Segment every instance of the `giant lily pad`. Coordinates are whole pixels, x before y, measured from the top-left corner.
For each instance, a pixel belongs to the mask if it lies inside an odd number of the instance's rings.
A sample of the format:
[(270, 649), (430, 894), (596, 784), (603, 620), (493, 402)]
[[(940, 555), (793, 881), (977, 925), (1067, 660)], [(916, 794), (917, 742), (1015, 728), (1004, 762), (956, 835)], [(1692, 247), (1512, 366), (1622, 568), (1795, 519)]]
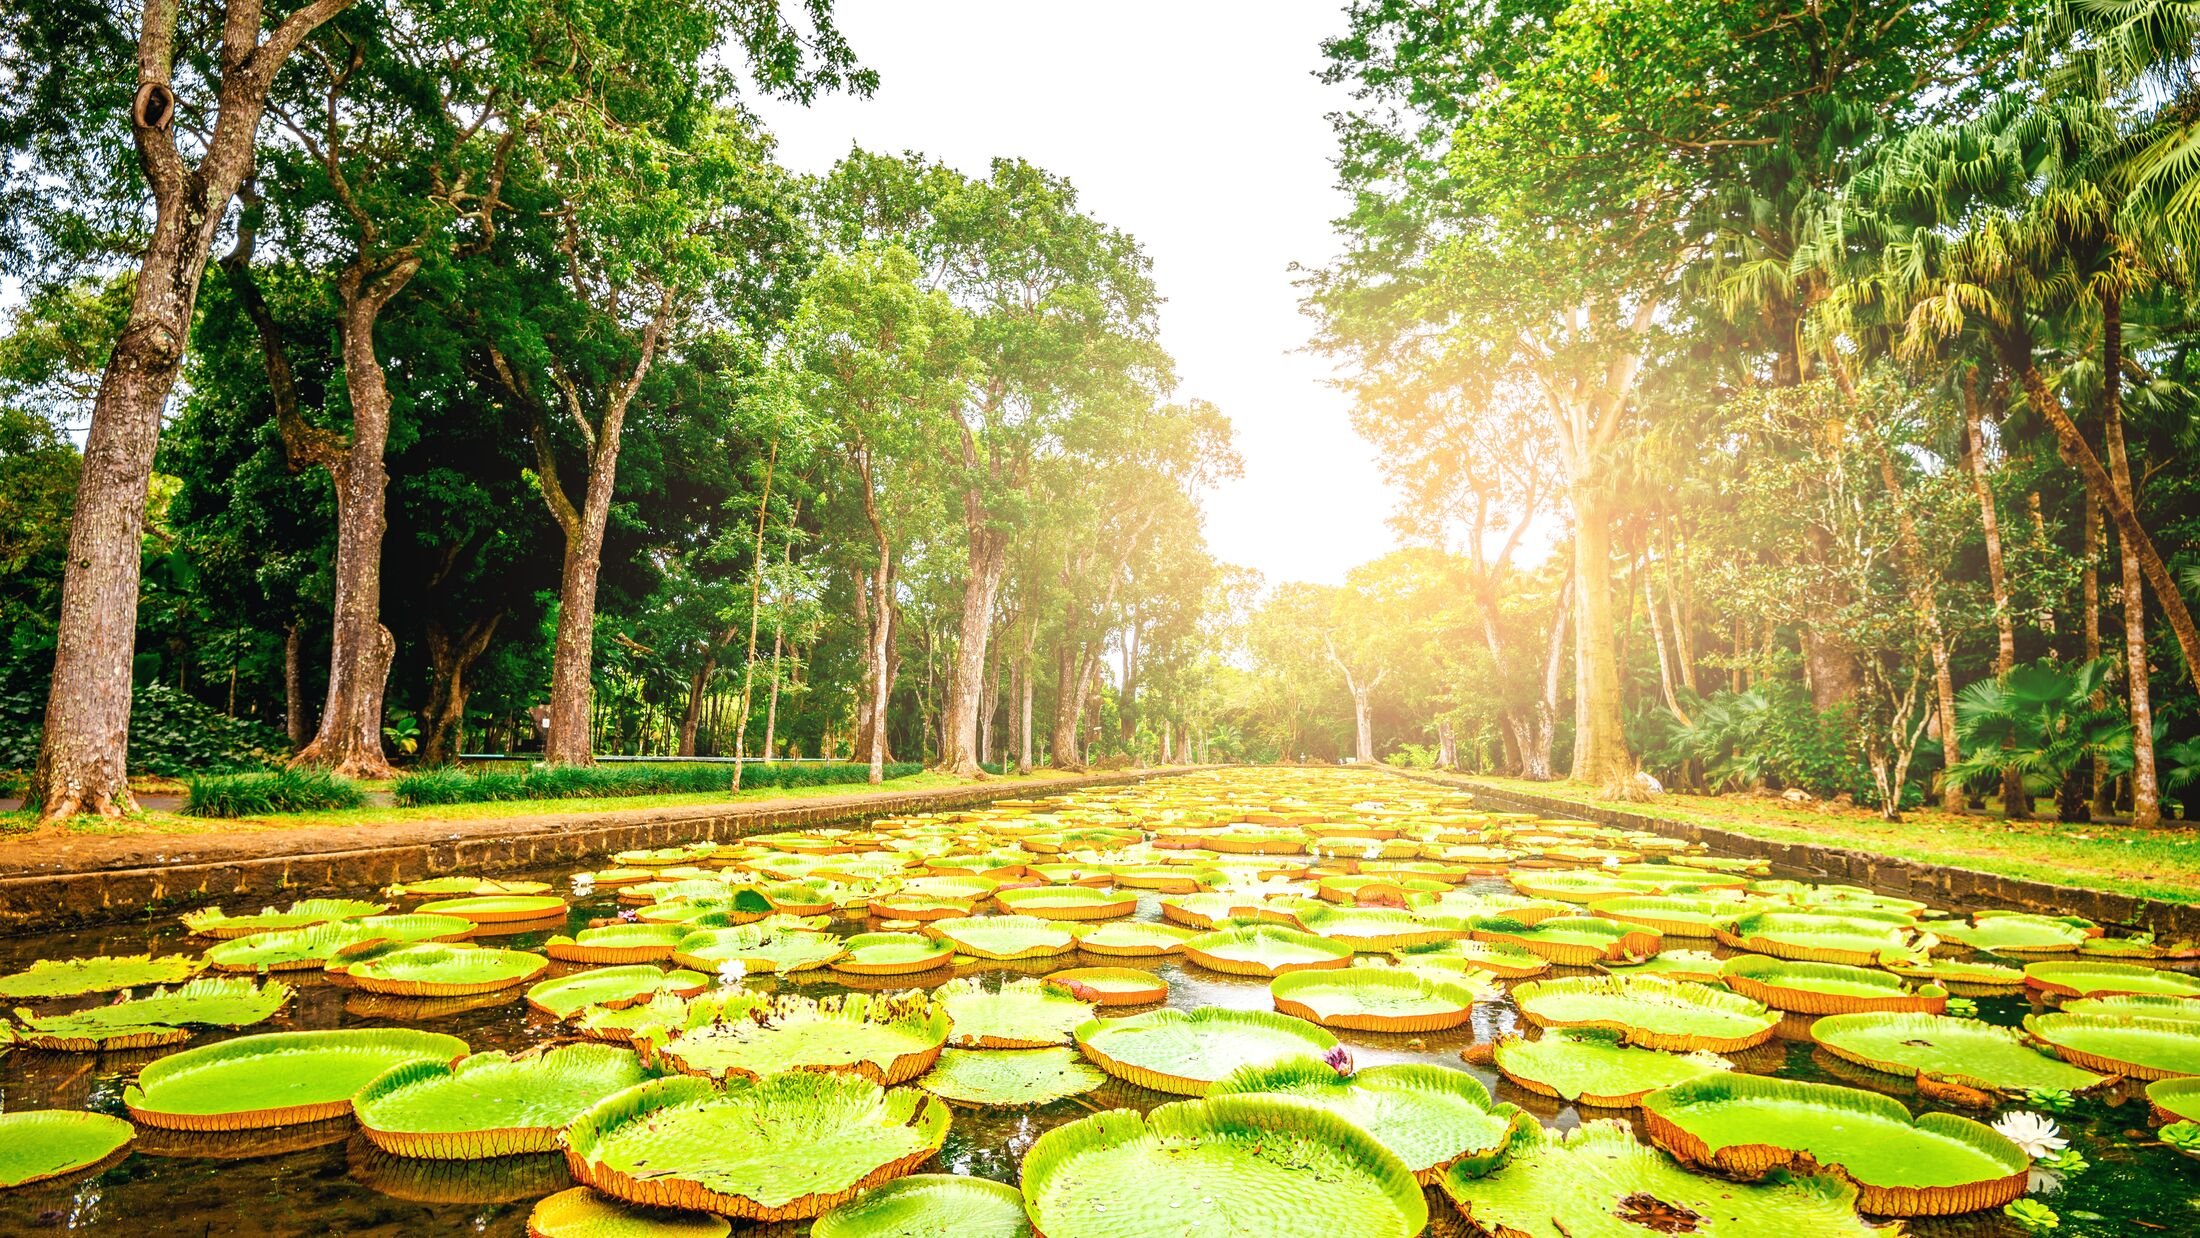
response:
[(679, 942), (672, 958), (683, 966), (705, 972), (715, 972), (729, 962), (738, 961), (745, 971), (786, 974), (822, 968), (845, 954), (845, 945), (831, 934), (801, 929), (784, 929), (759, 923), (712, 929), (697, 929)]
[(927, 934), (952, 944), (958, 953), (982, 959), (1002, 961), (1050, 957), (1071, 953), (1076, 948), (1076, 936), (1072, 931), (1058, 923), (1032, 916), (1004, 915), (987, 917), (958, 917), (928, 921), (924, 927)]
[(1560, 916), (1529, 925), (1503, 918), (1476, 922), (1473, 932), (1475, 940), (1518, 946), (1561, 966), (1581, 966), (1652, 955), (1662, 948), (1662, 936), (1653, 930), (1593, 916)]
[(2083, 942), (2100, 932), (2090, 922), (2075, 918), (2017, 914), (1988, 915), (1981, 913), (1974, 924), (1955, 922), (1933, 924), (1933, 932), (1938, 938), (1975, 949), (2002, 954), (2049, 954), (2075, 952)]
[(1515, 987), (1511, 994), (1524, 1019), (1544, 1028), (1602, 1028), (1620, 1033), (1630, 1045), (1679, 1052), (1705, 1051), (1727, 1053), (1753, 1047), (1771, 1038), (1780, 1018), (1761, 1002), (1724, 990), (1690, 982), (1622, 974), (1530, 981)]
[(1045, 983), (1061, 988), (1082, 1000), (1101, 1006), (1125, 1006), (1149, 1004), (1166, 1000), (1169, 991), (1167, 981), (1153, 973), (1125, 967), (1071, 968), (1044, 976)]
[(1089, 1021), (1075, 1030), (1075, 1041), (1085, 1056), (1112, 1076), (1158, 1091), (1200, 1096), (1217, 1080), (1243, 1067), (1265, 1065), (1296, 1056), (1322, 1057), (1338, 1045), (1334, 1036), (1309, 1022), (1269, 1012), (1206, 1007), (1189, 1012), (1165, 1009), (1119, 1019)]
[(1333, 1028), (1402, 1033), (1440, 1031), (1460, 1026), (1471, 1018), (1475, 1002), (1486, 998), (1488, 990), (1436, 978), (1408, 968), (1356, 967), (1342, 969), (1305, 971), (1279, 976), (1269, 982), (1270, 995), (1277, 1011)]
[(1906, 918), (1899, 923), (1873, 917), (1862, 911), (1839, 916), (1796, 912), (1757, 912), (1742, 917), (1729, 928), (1719, 928), (1717, 938), (1729, 947), (1791, 960), (1871, 966), (1886, 952), (1907, 953), (1913, 937)]
[(2200, 1075), (2200, 1024), (2184, 1021), (2062, 1013), (2027, 1016), (2024, 1026), (2036, 1038), (2049, 1045), (2066, 1061), (2098, 1072), (2148, 1080)]
[(1319, 1060), (1298, 1058), (1266, 1066), (1245, 1068), (1213, 1084), (1209, 1098), (1243, 1094), (1282, 1095), (1311, 1101), (1365, 1131), (1399, 1156), (1423, 1185), (1435, 1185), (1447, 1168), (1463, 1160), (1488, 1165), (1501, 1155), (1516, 1124), (1533, 1121), (1513, 1105), (1495, 1103), (1483, 1083), (1463, 1071), (1423, 1064), (1381, 1066), (1346, 1074)]
[(1920, 1013), (1843, 1014), (1819, 1020), (1811, 1028), (1812, 1039), (1838, 1057), (1881, 1072), (1993, 1091), (2014, 1092), (2037, 1090), (2081, 1091), (2103, 1082), (2101, 1076), (2036, 1051), (2016, 1030), (1967, 1019)]
[(524, 880), (509, 880), (461, 875), (449, 875), (390, 885), (384, 892), (389, 898), (406, 897), (438, 898), (459, 896), (538, 895), (548, 892), (551, 887), (547, 882)]
[(2183, 973), (2134, 964), (2085, 961), (2058, 961), (2028, 964), (2024, 969), (2027, 986), (2049, 994), (2067, 997), (2093, 997), (2132, 994), (2146, 994), (2187, 998), (2200, 997), (2200, 978)]
[(1653, 1142), (1683, 1161), (1752, 1180), (1780, 1170), (1825, 1168), (1857, 1183), (1862, 1212), (1899, 1217), (1954, 1215), (2003, 1206), (2025, 1193), (2030, 1161), (2021, 1148), (1993, 1129), (1961, 1116), (1935, 1112), (1913, 1118), (1899, 1102), (1878, 1094), (1843, 1087), (1728, 1073), (1689, 1081), (1644, 1097), (1645, 1128)]
[(1648, 958), (1597, 964), (1598, 969), (1612, 974), (1653, 975), (1673, 980), (1685, 980), (1708, 984), (1725, 984), (1722, 969), (1724, 961), (1709, 951), (1667, 948)]
[(1773, 1178), (1760, 1185), (1739, 1184), (1688, 1172), (1661, 1153), (1638, 1142), (1622, 1121), (1593, 1121), (1565, 1133), (1528, 1125), (1518, 1132), (1508, 1158), (1497, 1171), (1476, 1177), (1467, 1165), (1443, 1178), (1442, 1188), (1477, 1232), (1513, 1238), (1630, 1238), (1658, 1234), (1692, 1234), (1712, 1238), (1876, 1238), (1885, 1232), (1856, 1216), (1856, 1188), (1832, 1176)]
[(525, 983), (545, 971), (549, 961), (542, 956), (522, 951), (454, 945), (421, 944), (401, 947), (371, 959), (350, 965), (347, 973), (358, 987), (369, 992), (408, 996), (458, 996), (495, 992)]
[(1048, 1131), (1027, 1152), (1022, 1169), (1023, 1193), (1034, 1228), (1052, 1238), (1140, 1238), (1151, 1235), (1261, 1234), (1265, 1238), (1410, 1238), (1421, 1233), (1428, 1220), (1426, 1202), (1408, 1166), (1375, 1137), (1313, 1103), (1284, 1097), (1239, 1095), (1165, 1105), (1143, 1115), (1131, 1110), (1112, 1110)]
[(892, 997), (853, 993), (817, 1000), (785, 993), (738, 1015), (691, 1024), (657, 1050), (664, 1063), (684, 1073), (718, 1078), (763, 1076), (786, 1071), (851, 1072), (890, 1086), (916, 1078), (934, 1065), (947, 1038), (950, 1020), (943, 1011), (934, 1010), (921, 991)]
[(248, 979), (213, 977), (192, 980), (173, 990), (158, 989), (150, 996), (58, 1015), (40, 1016), (19, 1008), (15, 1014), (23, 1025), (17, 1039), (31, 1048), (83, 1052), (111, 1049), (147, 1048), (181, 1043), (191, 1037), (191, 1025), (241, 1027), (263, 1022), (283, 1007), (294, 993), (291, 987), (277, 980), (258, 986)]
[(691, 971), (677, 970), (667, 971), (647, 963), (626, 966), (599, 968), (537, 983), (528, 989), (524, 998), (530, 1006), (560, 1020), (569, 1018), (587, 1006), (621, 1008), (665, 992), (684, 997), (699, 994), (712, 986), (712, 978)]
[(682, 924), (613, 924), (584, 930), (569, 937), (561, 935), (551, 937), (545, 944), (545, 952), (554, 960), (602, 965), (613, 965), (660, 962), (671, 959), (675, 946), (691, 932)]
[(1708, 939), (1714, 937), (1717, 923), (1734, 919), (1748, 909), (1734, 899), (1661, 897), (1629, 895), (1597, 899), (1589, 908), (1597, 916), (1652, 929), (1664, 935)]
[(218, 971), (249, 972), (320, 969), (343, 948), (388, 939), (357, 921), (340, 921), (299, 929), (272, 931), (221, 942), (205, 951), (206, 965)]
[(953, 980), (934, 991), (933, 998), (952, 1021), (948, 1042), (959, 1047), (993, 1049), (1027, 1049), (1069, 1045), (1075, 1029), (1093, 1017), (1093, 1007), (1064, 989), (1029, 977), (1005, 980), (997, 988), (989, 989), (978, 979)]
[(1720, 969), (1723, 982), (1733, 991), (1778, 1010), (1811, 1015), (1827, 1015), (1865, 1012), (1912, 1011), (1937, 1014), (1946, 1008), (1947, 992), (1932, 984), (1915, 989), (1903, 979), (1880, 970), (1837, 964), (1802, 962), (1755, 955), (1741, 955), (1726, 960)]
[(1181, 953), (1186, 942), (1199, 934), (1194, 930), (1169, 924), (1119, 921), (1093, 927), (1077, 935), (1079, 949), (1095, 954), (1122, 957), (1153, 957)]
[(2158, 1118), (2167, 1121), (2181, 1121), (2200, 1122), (2200, 1077), (2185, 1076), (2154, 1081), (2146, 1086), (2146, 1095)]
[(1938, 984), (1953, 995), (1971, 997), (2012, 995), (2022, 992), (2025, 985), (2024, 972), (2017, 968), (1979, 961), (1961, 961), (1940, 957), (1887, 955), (1882, 957), (1880, 965), (1894, 974), (1910, 980)]
[(1132, 915), (1137, 909), (1137, 894), (1133, 891), (1115, 891), (1082, 886), (1049, 886), (1005, 889), (995, 894), (995, 900), (1004, 912), (1060, 921), (1102, 920)]
[(1461, 939), (1392, 951), (1392, 958), (1402, 964), (1436, 962), (1448, 968), (1480, 971), (1499, 978), (1522, 978), (1542, 974), (1552, 966), (1551, 961), (1523, 947), (1490, 941)]
[(972, 1106), (1021, 1108), (1048, 1104), (1098, 1089), (1107, 1077), (1069, 1048), (1027, 1050), (944, 1050), (932, 1070), (917, 1080), (917, 1085), (947, 1100)]
[(1466, 922), (1449, 916), (1417, 913), (1403, 910), (1369, 907), (1341, 908), (1321, 905), (1295, 914), (1298, 925), (1306, 931), (1361, 952), (1398, 950), (1468, 937)]
[(731, 1225), (723, 1218), (706, 1214), (645, 1209), (606, 1197), (587, 1187), (573, 1187), (540, 1199), (527, 1218), (528, 1238), (726, 1238)]
[(366, 1083), (390, 1068), (412, 1061), (451, 1061), (465, 1054), (468, 1046), (456, 1037), (407, 1028), (266, 1033), (242, 1037), (168, 1055), (147, 1065), (122, 1097), (134, 1120), (143, 1125), (179, 1130), (229, 1131), (298, 1124), (350, 1114), (352, 1096)]
[(395, 1155), (436, 1159), (472, 1159), (559, 1150), (558, 1133), (577, 1114), (603, 1096), (652, 1077), (632, 1050), (601, 1044), (577, 1043), (515, 1056), (500, 1051), (475, 1054), (457, 1062), (412, 1061), (393, 1068), (367, 1084), (353, 1099), (361, 1129), (376, 1146)]
[(1025, 1212), (1022, 1193), (1014, 1187), (968, 1175), (937, 1174), (908, 1176), (888, 1183), (818, 1218), (810, 1233), (813, 1238), (1032, 1238), (1033, 1232)]
[(309, 899), (293, 903), (289, 908), (279, 911), (271, 906), (256, 913), (230, 916), (217, 907), (185, 914), (182, 918), (185, 927), (194, 935), (228, 939), (269, 931), (300, 928), (333, 921), (377, 914), (390, 910), (387, 903), (347, 899)]
[(887, 1091), (866, 1079), (838, 1073), (790, 1072), (755, 1080), (733, 1078), (722, 1092), (707, 1080), (685, 1077), (654, 1080), (611, 1095), (577, 1117), (564, 1134), (574, 1178), (610, 1196), (646, 1205), (698, 1210), (765, 1221), (811, 1218), (913, 1169), (941, 1149), (950, 1125), (948, 1106), (916, 1088)]
[(184, 955), (171, 955), (156, 959), (146, 955), (129, 956), (100, 956), (62, 960), (39, 959), (26, 969), (0, 978), (0, 999), (21, 999), (66, 997), (124, 990), (140, 986), (178, 983), (196, 974), (202, 965), (200, 961)]
[(421, 904), (415, 910), (421, 913), (459, 916), (479, 924), (491, 924), (521, 922), (530, 923), (563, 914), (567, 909), (566, 900), (553, 895), (488, 895), (436, 900)]
[(1724, 1058), (1705, 1052), (1679, 1054), (1627, 1046), (1617, 1033), (1593, 1029), (1549, 1033), (1534, 1041), (1506, 1036), (1493, 1046), (1493, 1062), (1504, 1075), (1528, 1091), (1596, 1107), (1633, 1108), (1651, 1091), (1734, 1067)]
[(2060, 1010), (2065, 1013), (2169, 1020), (2200, 1023), (2200, 1002), (2187, 998), (2158, 995), (2119, 995), (2105, 997), (2071, 998), (2061, 1002)]
[(853, 975), (891, 976), (923, 973), (948, 964), (955, 954), (953, 945), (915, 933), (881, 932), (854, 935), (844, 941), (845, 953), (830, 964), (833, 970)]
[(1203, 967), (1224, 973), (1273, 977), (1298, 971), (1349, 967), (1354, 951), (1352, 945), (1292, 929), (1264, 924), (1219, 929), (1188, 939), (1184, 944), (1185, 957)]
[(121, 1158), (135, 1137), (135, 1129), (126, 1121), (103, 1114), (69, 1110), (28, 1110), (0, 1114), (0, 1188), (12, 1188), (91, 1171)]

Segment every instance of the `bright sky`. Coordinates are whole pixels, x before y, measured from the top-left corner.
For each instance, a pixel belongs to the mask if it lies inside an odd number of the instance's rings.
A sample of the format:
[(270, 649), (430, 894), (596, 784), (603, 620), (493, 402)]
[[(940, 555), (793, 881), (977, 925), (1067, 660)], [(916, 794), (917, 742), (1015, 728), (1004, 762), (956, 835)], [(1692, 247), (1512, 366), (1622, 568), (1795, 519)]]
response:
[(1150, 254), (1164, 296), (1163, 339), (1179, 363), (1182, 396), (1209, 399), (1234, 420), (1246, 473), (1207, 498), (1207, 539), (1218, 558), (1262, 571), (1268, 580), (1340, 581), (1348, 568), (1389, 550), (1395, 541), (1383, 522), (1391, 504), (1366, 444), (1350, 431), (1345, 398), (1322, 384), (1328, 366), (1318, 357), (1297, 353), (1312, 325), (1299, 314), (1289, 263), (1319, 264), (1335, 250), (1328, 221), (1345, 209), (1328, 162), (1334, 144), (1324, 117), (1342, 98), (1314, 80), (1321, 38), (1342, 28), (1338, 0), (1118, 0), (1098, 8), (1032, 0), (837, 0), (838, 22), (882, 84), (870, 101), (831, 96), (805, 108), (769, 102), (759, 109), (779, 136), (783, 161), (803, 171), (823, 171), (853, 144), (884, 151), (917, 150), (979, 176), (995, 155), (1019, 156), (1072, 179), (1087, 210), (1138, 237)]

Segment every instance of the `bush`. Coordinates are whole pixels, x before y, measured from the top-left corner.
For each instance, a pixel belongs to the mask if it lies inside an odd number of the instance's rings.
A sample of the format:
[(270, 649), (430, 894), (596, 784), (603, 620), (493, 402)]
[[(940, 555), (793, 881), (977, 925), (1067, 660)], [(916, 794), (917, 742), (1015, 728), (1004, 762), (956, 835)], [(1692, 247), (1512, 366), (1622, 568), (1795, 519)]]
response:
[(280, 771), (194, 777), (189, 782), (183, 813), (190, 816), (234, 818), (280, 813), (356, 808), (364, 803), (364, 794), (354, 782), (322, 771), (304, 770)]
[[(472, 774), (455, 766), (405, 775), (392, 784), (395, 802), (405, 806), (478, 802), (618, 797), (731, 791), (733, 768), (727, 764), (667, 763), (593, 766), (529, 766), (522, 772), (492, 770)], [(790, 788), (867, 782), (869, 765), (849, 763), (760, 763), (743, 770), (743, 789)], [(918, 773), (924, 768), (916, 762), (885, 765), (884, 778), (895, 779)]]
[[(161, 682), (138, 685), (133, 692), (127, 761), (130, 772), (179, 777), (266, 769), (289, 754), (288, 738), (283, 732), (250, 719), (232, 718)], [(20, 666), (0, 669), (0, 770), (29, 770), (37, 760), (46, 689), (44, 677)]]

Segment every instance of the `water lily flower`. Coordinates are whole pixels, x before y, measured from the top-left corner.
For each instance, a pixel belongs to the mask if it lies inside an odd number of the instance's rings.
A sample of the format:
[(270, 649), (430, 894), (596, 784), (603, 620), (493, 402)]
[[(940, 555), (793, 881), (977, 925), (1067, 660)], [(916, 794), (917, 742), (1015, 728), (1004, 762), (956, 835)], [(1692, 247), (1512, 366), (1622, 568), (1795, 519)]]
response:
[(583, 873), (575, 875), (571, 878), (571, 887), (573, 895), (578, 898), (586, 898), (593, 894), (595, 882), (592, 874)]
[(2036, 1159), (2050, 1155), (2067, 1147), (2068, 1143), (2054, 1122), (2042, 1115), (2028, 1111), (2015, 1111), (1994, 1122), (1992, 1128), (2014, 1142), (2030, 1157)]
[(1349, 1050), (1341, 1044), (1331, 1049), (1322, 1060), (1341, 1076), (1350, 1077), (1354, 1072), (1354, 1063)]
[(746, 976), (745, 963), (739, 959), (729, 959), (720, 963), (716, 971), (720, 986), (738, 986)]
[(625, 908), (618, 913), (618, 918), (621, 923), (639, 923), (639, 908)]

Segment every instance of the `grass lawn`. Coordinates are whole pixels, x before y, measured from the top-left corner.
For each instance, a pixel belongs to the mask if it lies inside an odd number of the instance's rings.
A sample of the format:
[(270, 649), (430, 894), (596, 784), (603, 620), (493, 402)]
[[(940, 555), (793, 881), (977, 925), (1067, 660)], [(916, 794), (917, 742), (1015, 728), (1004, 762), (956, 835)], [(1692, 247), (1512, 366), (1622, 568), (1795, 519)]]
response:
[[(237, 818), (200, 818), (163, 811), (146, 811), (121, 820), (82, 818), (70, 828), (83, 834), (180, 834), (377, 825), (411, 821), (469, 821), (642, 809), (734, 804), (768, 800), (795, 800), (869, 792), (902, 793), (979, 785), (979, 779), (925, 772), (888, 781), (875, 788), (863, 782), (791, 788), (765, 788), (737, 793), (712, 792), (626, 797), (553, 799), (397, 807), (388, 806)], [(1065, 775), (1037, 773), (1029, 776), (990, 776), (983, 783), (1007, 788), (1040, 787)], [(0, 834), (26, 832), (35, 826), (35, 817), (26, 811), (0, 813)]]
[(1883, 821), (1871, 810), (1841, 808), (1828, 804), (1796, 805), (1766, 798), (1668, 793), (1649, 803), (1613, 805), (1572, 784), (1477, 776), (1472, 782), (1531, 795), (1577, 800), (1588, 806), (1624, 808), (1667, 820), (1724, 829), (1771, 841), (1828, 845), (2012, 877), (2101, 890), (2183, 904), (2200, 904), (2200, 833), (2185, 822), (2145, 831), (2118, 825), (2060, 824), (2050, 820), (2012, 823), (1991, 815), (1953, 815), (1930, 808), (1911, 810), (1899, 824)]

